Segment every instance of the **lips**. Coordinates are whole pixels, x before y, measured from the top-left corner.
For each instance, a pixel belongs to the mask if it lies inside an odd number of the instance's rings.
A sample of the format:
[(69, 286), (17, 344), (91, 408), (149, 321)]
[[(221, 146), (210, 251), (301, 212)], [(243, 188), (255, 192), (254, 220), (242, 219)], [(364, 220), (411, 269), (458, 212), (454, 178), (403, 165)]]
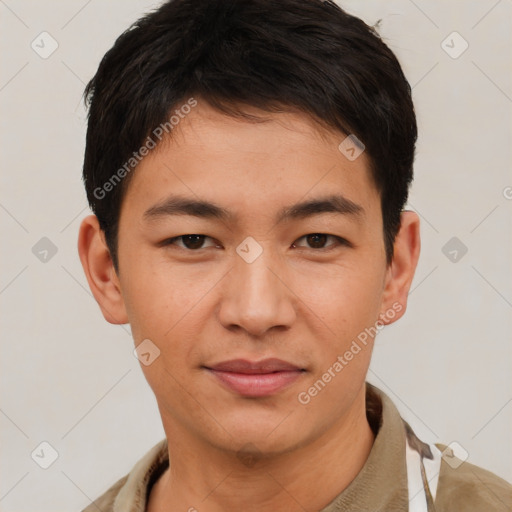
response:
[(241, 359), (222, 362), (210, 367), (214, 370), (237, 373), (252, 374), (265, 374), (282, 371), (293, 371), (300, 370), (300, 368), (296, 366), (279, 359), (271, 358), (272, 359), (267, 359), (257, 362), (253, 362)]
[(288, 362), (278, 359), (272, 358), (259, 361), (251, 361), (239, 359), (221, 362), (206, 368), (223, 386), (240, 395), (250, 397), (261, 397), (273, 395), (284, 389), (300, 378), (302, 374), (305, 370)]

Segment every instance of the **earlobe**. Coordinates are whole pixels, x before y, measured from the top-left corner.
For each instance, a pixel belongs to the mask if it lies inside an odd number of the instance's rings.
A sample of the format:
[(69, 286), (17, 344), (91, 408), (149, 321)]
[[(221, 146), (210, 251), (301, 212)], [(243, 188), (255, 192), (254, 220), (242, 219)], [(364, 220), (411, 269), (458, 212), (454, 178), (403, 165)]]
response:
[(99, 305), (105, 319), (111, 324), (123, 324), (128, 322), (124, 301), (122, 296), (118, 277), (105, 241), (104, 234), (100, 228), (96, 215), (90, 215), (83, 220), (80, 227), (78, 242), (78, 250), (81, 262), (92, 293)]
[[(418, 215), (414, 212), (410, 211), (404, 211), (401, 215), (401, 224), (400, 229), (395, 239), (393, 260), (388, 267), (386, 275), (382, 306), (381, 317), (384, 324), (390, 324), (397, 320), (405, 313), (409, 291), (414, 276), (418, 261), (420, 252), (420, 224)], [(395, 312), (391, 315), (385, 314), (391, 310)]]

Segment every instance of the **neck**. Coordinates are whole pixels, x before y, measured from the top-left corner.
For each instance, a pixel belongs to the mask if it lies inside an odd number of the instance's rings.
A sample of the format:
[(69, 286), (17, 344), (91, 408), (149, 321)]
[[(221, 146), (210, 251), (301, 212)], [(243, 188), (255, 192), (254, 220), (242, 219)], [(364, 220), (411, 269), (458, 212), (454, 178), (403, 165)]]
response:
[[(219, 512), (227, 510), (241, 510), (258, 512), (320, 510), (326, 506), (351, 483), (362, 468), (368, 457), (374, 440), (374, 435), (367, 421), (363, 388), (362, 395), (348, 415), (311, 443), (291, 452), (259, 461), (251, 462), (233, 454), (227, 454), (209, 446), (200, 445), (185, 436), (181, 438), (180, 447), (168, 446), (172, 468), (167, 470), (152, 488), (147, 512), (171, 512), (177, 510), (209, 512)], [(167, 439), (177, 439), (175, 430), (171, 433), (166, 430)]]

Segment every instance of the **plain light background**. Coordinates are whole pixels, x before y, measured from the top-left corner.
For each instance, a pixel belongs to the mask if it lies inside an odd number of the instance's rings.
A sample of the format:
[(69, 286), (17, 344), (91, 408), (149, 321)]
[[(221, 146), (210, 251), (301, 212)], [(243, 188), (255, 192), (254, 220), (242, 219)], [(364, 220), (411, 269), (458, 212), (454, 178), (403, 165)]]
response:
[[(86, 118), (81, 96), (86, 82), (93, 76), (101, 58), (121, 32), (145, 12), (160, 4), (145, 0), (94, 0), (52, 1), (0, 0), (0, 42), (3, 53), (0, 70), (1, 156), (0, 218), (2, 240), (0, 295), (2, 337), (0, 415), (1, 445), (0, 511), (79, 511), (126, 473), (164, 435), (154, 397), (133, 354), (129, 327), (106, 324), (89, 290), (76, 251), (79, 221), (89, 213), (81, 180)], [(389, 395), (420, 437), (429, 442), (458, 443), (470, 454), (468, 460), (512, 481), (512, 347), (512, 277), (511, 72), (511, 27), (512, 5), (511, 0), (447, 1), (350, 1), (341, 2), (345, 8), (373, 25), (380, 19), (380, 33), (400, 60), (413, 89), (419, 127), (415, 177), (409, 204), (422, 218), (422, 253), (405, 317), (379, 334), (368, 379)], [(46, 440), (59, 454), (49, 469), (42, 469), (30, 455)], [(55, 52), (44, 60), (30, 46), (46, 30), (59, 45)], [(41, 262), (41, 247), (49, 249), (47, 237), (54, 247)]]

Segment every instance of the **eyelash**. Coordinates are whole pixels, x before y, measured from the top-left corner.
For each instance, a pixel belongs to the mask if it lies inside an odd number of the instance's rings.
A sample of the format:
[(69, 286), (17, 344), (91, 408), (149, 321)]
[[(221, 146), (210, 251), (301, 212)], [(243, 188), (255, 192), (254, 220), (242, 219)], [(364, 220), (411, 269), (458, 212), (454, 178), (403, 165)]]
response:
[[(331, 244), (325, 247), (317, 248), (309, 247), (305, 247), (317, 252), (326, 252), (333, 249), (338, 246), (343, 246), (352, 247), (351, 243), (345, 239), (341, 237), (324, 233), (310, 233), (297, 239), (298, 240), (291, 245), (296, 247), (297, 242), (310, 236), (317, 235), (324, 236), (331, 239), (335, 240), (337, 242), (335, 244)], [(182, 249), (191, 252), (197, 252), (208, 247), (201, 247), (197, 249), (190, 249), (186, 247), (180, 246), (175, 243), (178, 241), (183, 241), (183, 238), (192, 236), (197, 237), (202, 237), (205, 239), (209, 239), (213, 240), (212, 238), (205, 235), (197, 234), (187, 234), (168, 239), (162, 242), (162, 246), (176, 245)]]

